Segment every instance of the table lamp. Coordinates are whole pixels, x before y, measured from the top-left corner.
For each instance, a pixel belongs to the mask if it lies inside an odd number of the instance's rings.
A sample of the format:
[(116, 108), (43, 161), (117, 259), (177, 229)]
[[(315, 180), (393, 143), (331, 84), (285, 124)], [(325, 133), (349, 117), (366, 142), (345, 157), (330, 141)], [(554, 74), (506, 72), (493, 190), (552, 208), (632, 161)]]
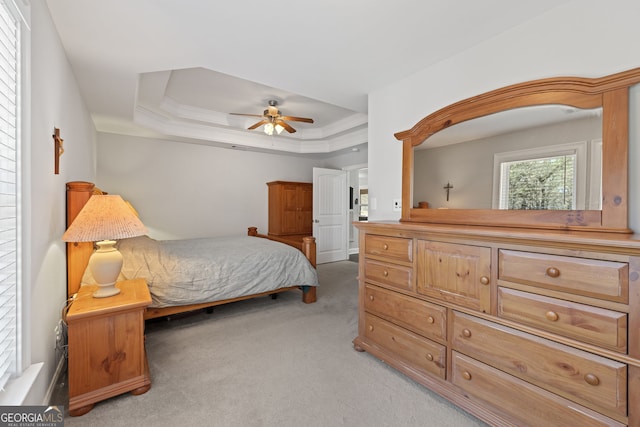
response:
[(147, 230), (130, 206), (118, 195), (92, 195), (63, 235), (62, 240), (66, 242), (96, 242), (97, 249), (93, 252), (89, 260), (88, 266), (98, 286), (98, 290), (92, 295), (97, 298), (109, 297), (120, 293), (120, 289), (115, 287), (123, 262), (122, 255), (115, 246), (115, 240), (134, 237), (146, 234)]

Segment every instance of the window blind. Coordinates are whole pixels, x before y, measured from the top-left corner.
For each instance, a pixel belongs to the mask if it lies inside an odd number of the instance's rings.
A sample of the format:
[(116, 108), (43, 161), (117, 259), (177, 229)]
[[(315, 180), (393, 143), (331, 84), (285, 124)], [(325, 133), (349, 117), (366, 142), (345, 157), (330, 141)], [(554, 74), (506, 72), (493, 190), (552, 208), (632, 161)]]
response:
[(576, 168), (576, 154), (551, 157), (504, 162), (501, 166), (500, 195), (500, 209), (564, 210), (576, 209), (576, 178), (575, 174)]
[(15, 370), (17, 337), (17, 296), (19, 272), (18, 211), (18, 127), (19, 119), (18, 112), (20, 48), (19, 44), (20, 24), (4, 2), (0, 1), (0, 387), (4, 386), (10, 375)]

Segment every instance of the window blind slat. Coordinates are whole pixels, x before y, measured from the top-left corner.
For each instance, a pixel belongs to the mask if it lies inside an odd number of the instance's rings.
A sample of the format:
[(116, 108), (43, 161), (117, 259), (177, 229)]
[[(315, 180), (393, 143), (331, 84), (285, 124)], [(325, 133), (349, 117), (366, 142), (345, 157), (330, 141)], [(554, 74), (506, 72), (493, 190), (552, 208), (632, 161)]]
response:
[(0, 388), (3, 386), (16, 366), (17, 324), (17, 296), (19, 272), (18, 211), (17, 184), (18, 180), (18, 143), (19, 113), (20, 26), (9, 1), (0, 0)]

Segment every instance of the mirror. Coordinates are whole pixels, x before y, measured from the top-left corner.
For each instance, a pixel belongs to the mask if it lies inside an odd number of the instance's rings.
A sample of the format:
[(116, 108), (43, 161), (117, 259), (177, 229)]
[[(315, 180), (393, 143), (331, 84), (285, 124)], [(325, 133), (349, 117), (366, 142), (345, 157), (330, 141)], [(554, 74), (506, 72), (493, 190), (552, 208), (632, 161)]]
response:
[(542, 206), (548, 209), (601, 209), (601, 176), (602, 108), (581, 109), (560, 105), (545, 105), (520, 108), (496, 113), (452, 126), (437, 133), (415, 148), (413, 187), (414, 208), (427, 205), (433, 209), (536, 209)]
[[(452, 104), (422, 119), (413, 128), (395, 135), (403, 144), (402, 222), (411, 222), (480, 225), (618, 232), (628, 232), (627, 186), (628, 158), (628, 88), (640, 81), (640, 68), (596, 79), (572, 77), (543, 79), (505, 87)], [(537, 182), (543, 184), (533, 189), (528, 185), (514, 183)]]

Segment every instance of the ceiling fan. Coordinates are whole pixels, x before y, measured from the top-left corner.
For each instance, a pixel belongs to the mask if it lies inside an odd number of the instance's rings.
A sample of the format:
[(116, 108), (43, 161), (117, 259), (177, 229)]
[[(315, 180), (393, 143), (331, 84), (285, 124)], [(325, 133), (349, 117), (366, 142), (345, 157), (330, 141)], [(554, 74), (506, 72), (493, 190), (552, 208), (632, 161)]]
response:
[(264, 132), (271, 136), (275, 130), (279, 135), (284, 129), (291, 134), (297, 131), (285, 121), (295, 121), (309, 123), (314, 123), (314, 120), (310, 118), (297, 117), (291, 116), (282, 116), (277, 106), (277, 100), (268, 100), (269, 105), (266, 110), (264, 110), (263, 115), (248, 114), (240, 113), (231, 113), (229, 114), (253, 117), (259, 117), (263, 119), (249, 127), (248, 130), (252, 130), (264, 125)]

